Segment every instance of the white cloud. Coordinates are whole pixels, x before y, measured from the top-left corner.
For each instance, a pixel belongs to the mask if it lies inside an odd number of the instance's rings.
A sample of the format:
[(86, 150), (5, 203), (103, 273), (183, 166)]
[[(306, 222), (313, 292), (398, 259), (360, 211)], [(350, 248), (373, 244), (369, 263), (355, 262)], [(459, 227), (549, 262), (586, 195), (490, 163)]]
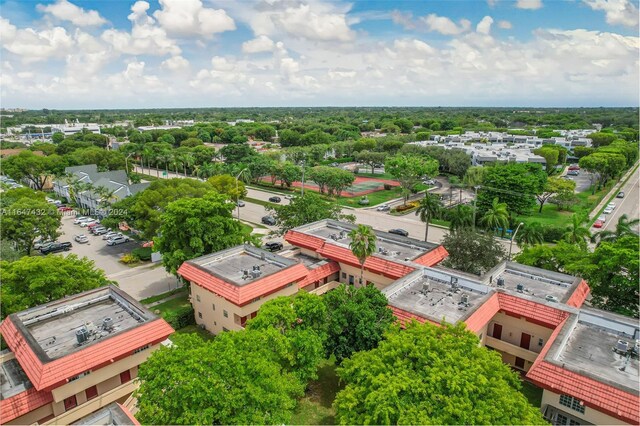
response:
[(512, 27), (512, 26), (511, 22), (504, 20), (500, 20), (497, 24), (499, 28), (504, 29), (511, 29)]
[(290, 34), (312, 40), (327, 41), (335, 40), (342, 41), (348, 41), (353, 40), (354, 34), (347, 24), (344, 14), (326, 13), (319, 13), (314, 11), (310, 5), (301, 4), (297, 7), (289, 7), (281, 14), (274, 16), (275, 22), (287, 32)]
[(38, 5), (37, 9), (42, 12), (47, 13), (60, 20), (64, 21), (68, 21), (79, 27), (101, 26), (107, 23), (107, 20), (102, 17), (97, 11), (93, 10), (86, 11), (82, 8), (65, 0), (57, 0), (55, 3), (47, 5)]
[(515, 6), (520, 9), (535, 10), (539, 9), (543, 7), (542, 0), (517, 0), (516, 4)]
[(175, 40), (170, 39), (164, 29), (156, 25), (155, 20), (146, 13), (150, 6), (148, 2), (144, 1), (138, 1), (131, 7), (132, 13), (127, 17), (132, 23), (132, 28), (131, 33), (114, 29), (104, 31), (101, 38), (112, 46), (117, 51), (125, 54), (136, 55), (146, 54), (149, 55), (178, 55), (182, 52)]
[(397, 10), (393, 10), (390, 15), (393, 23), (400, 25), (406, 29), (411, 30), (417, 28), (413, 19), (413, 15), (409, 12), (404, 12)]
[(612, 25), (621, 25), (633, 27), (637, 27), (639, 24), (639, 12), (636, 6), (627, 0), (582, 0), (594, 10), (600, 10), (605, 12), (606, 22)]
[(247, 54), (272, 51), (275, 47), (275, 43), (269, 37), (264, 35), (261, 35), (251, 40), (247, 41), (242, 44), (242, 51)]
[(490, 34), (491, 29), (491, 25), (492, 25), (494, 21), (492, 17), (488, 16), (486, 16), (477, 24), (476, 28), (476, 32), (487, 35)]
[(464, 19), (459, 20), (459, 25), (455, 24), (452, 20), (446, 17), (438, 16), (435, 14), (430, 14), (420, 19), (427, 25), (428, 30), (438, 32), (444, 35), (457, 35), (469, 30), (471, 26), (471, 21)]
[(161, 63), (161, 67), (162, 67), (171, 71), (181, 71), (187, 69), (190, 65), (188, 60), (178, 55), (179, 56), (174, 56), (166, 60)]
[(169, 34), (179, 36), (202, 36), (209, 37), (217, 33), (235, 30), (236, 28), (234, 20), (228, 16), (225, 10), (219, 9), (205, 8), (200, 0), (159, 0), (161, 8), (153, 13), (158, 22)]
[(8, 51), (16, 55), (21, 56), (24, 62), (35, 62), (45, 60), (54, 57), (62, 57), (71, 50), (74, 44), (73, 38), (61, 27), (55, 27), (38, 31), (31, 28), (18, 29), (6, 19), (0, 17), (0, 36), (2, 39), (2, 47)]
[(493, 7), (497, 4), (498, 0), (487, 0), (487, 3), (489, 7)]

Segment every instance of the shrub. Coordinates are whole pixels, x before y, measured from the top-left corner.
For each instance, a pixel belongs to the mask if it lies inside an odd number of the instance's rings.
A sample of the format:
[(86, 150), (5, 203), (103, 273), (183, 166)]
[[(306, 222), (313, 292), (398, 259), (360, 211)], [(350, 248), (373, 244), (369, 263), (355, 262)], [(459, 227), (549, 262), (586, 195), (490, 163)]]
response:
[(363, 196), (359, 201), (359, 204), (362, 205), (369, 205), (370, 202), (367, 196)]
[(187, 306), (181, 307), (176, 310), (166, 312), (163, 317), (175, 330), (179, 329), (195, 323), (194, 311), (193, 307), (191, 305)]
[(384, 186), (384, 190), (390, 190), (394, 187), (392, 185), (385, 183)]
[(420, 202), (415, 201), (411, 201), (413, 202), (410, 202), (405, 205), (401, 205), (395, 208), (395, 211), (398, 212), (402, 212), (410, 210), (418, 207), (419, 203)]
[(560, 226), (550, 225), (544, 225), (542, 229), (543, 238), (545, 242), (553, 243), (561, 240), (565, 232), (565, 228)]
[(140, 259), (133, 254), (131, 253), (129, 253), (124, 255), (120, 258), (120, 262), (121, 262), (128, 265), (131, 264), (133, 264), (139, 262)]
[(143, 247), (141, 248), (137, 248), (133, 250), (132, 250), (131, 254), (136, 257), (140, 260), (145, 261), (151, 260), (152, 247)]

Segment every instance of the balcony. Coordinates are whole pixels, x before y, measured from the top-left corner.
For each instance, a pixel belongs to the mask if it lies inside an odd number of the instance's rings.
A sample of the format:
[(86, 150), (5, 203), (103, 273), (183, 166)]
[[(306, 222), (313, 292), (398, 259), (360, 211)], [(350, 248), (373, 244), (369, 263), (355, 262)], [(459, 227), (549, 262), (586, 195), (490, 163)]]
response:
[(332, 281), (327, 283), (326, 283), (315, 289), (308, 291), (308, 293), (317, 295), (321, 295), (325, 293), (338, 287), (341, 283), (336, 281)]
[(485, 336), (485, 345), (493, 348), (502, 352), (521, 358), (525, 360), (533, 363), (535, 361), (539, 354), (535, 352), (528, 350), (499, 339), (489, 336)]

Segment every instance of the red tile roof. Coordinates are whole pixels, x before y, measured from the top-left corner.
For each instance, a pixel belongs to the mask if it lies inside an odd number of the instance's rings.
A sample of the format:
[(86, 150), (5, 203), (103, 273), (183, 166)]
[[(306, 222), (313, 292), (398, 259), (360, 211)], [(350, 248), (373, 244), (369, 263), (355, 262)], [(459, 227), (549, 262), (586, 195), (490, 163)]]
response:
[(147, 344), (155, 344), (164, 340), (174, 331), (164, 319), (157, 319), (118, 334), (97, 343), (92, 344), (78, 351), (54, 360), (42, 363), (29, 344), (26, 339), (13, 322), (13, 316), (8, 316), (0, 326), (0, 332), (36, 390), (49, 390), (65, 383), (70, 378), (88, 370), (94, 370), (122, 358), (131, 355), (133, 351)]
[(589, 287), (585, 280), (581, 280), (581, 281), (575, 290), (569, 298), (566, 303), (567, 305), (579, 308), (583, 304), (587, 297), (590, 291)]
[(505, 293), (499, 291), (498, 296), (501, 310), (508, 314), (525, 317), (530, 322), (535, 323), (550, 328), (554, 328), (567, 318), (569, 314), (565, 311), (540, 303), (535, 302)]
[(439, 246), (423, 255), (412, 261), (425, 266), (431, 267), (436, 265), (445, 259), (449, 254), (445, 248), (441, 244)]
[[(364, 266), (366, 270), (394, 279), (400, 278), (416, 270), (412, 267), (386, 259), (382, 259), (375, 256), (369, 256), (365, 262)], [(360, 268), (360, 264), (358, 260), (348, 248), (337, 246), (326, 242), (317, 252), (324, 257), (343, 263)]]
[(239, 306), (249, 303), (255, 299), (264, 296), (280, 289), (291, 283), (296, 283), (306, 277), (309, 272), (307, 268), (302, 264), (298, 264), (285, 268), (247, 284), (240, 286), (229, 283), (209, 273), (205, 270), (188, 261), (182, 264), (177, 272), (184, 278), (207, 290), (212, 292)]
[(45, 391), (39, 391), (34, 388), (31, 388), (26, 391), (20, 393), (2, 401), (0, 405), (0, 418), (3, 424), (5, 424), (21, 416), (52, 402), (53, 398), (51, 392)]
[(392, 310), (394, 315), (398, 320), (401, 326), (404, 327), (409, 321), (415, 320), (421, 323), (427, 322), (436, 325), (440, 325), (440, 324), (428, 319), (390, 305), (387, 306)]
[(136, 425), (140, 425), (140, 424), (128, 408), (123, 405), (118, 403), (119, 404), (117, 404), (124, 414), (128, 417), (131, 422), (131, 425), (138, 426)]
[(476, 333), (482, 329), (493, 317), (500, 309), (500, 301), (497, 293), (494, 293), (464, 321), (470, 331)]
[(291, 244), (295, 246), (305, 248), (311, 250), (316, 251), (325, 244), (325, 240), (319, 237), (313, 236), (296, 231), (290, 230), (285, 234), (284, 239)]
[(633, 424), (640, 424), (640, 397), (621, 390), (606, 384), (563, 368), (544, 359), (565, 323), (566, 319), (557, 326), (527, 374), (527, 378), (539, 386), (555, 393), (569, 395), (582, 401), (585, 405), (624, 421)]
[(330, 260), (325, 264), (319, 267), (310, 270), (307, 276), (302, 280), (298, 283), (298, 287), (302, 288), (314, 282), (322, 280), (327, 277), (335, 273), (341, 271), (338, 263)]

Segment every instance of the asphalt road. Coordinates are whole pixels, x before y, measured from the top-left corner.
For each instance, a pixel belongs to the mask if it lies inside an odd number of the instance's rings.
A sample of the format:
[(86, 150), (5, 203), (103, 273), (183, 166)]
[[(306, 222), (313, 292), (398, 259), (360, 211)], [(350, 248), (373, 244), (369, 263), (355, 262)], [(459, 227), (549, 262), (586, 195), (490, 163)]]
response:
[[(606, 216), (606, 221), (604, 225), (600, 230), (604, 230), (615, 231), (616, 224), (619, 218), (624, 214), (628, 215), (629, 220), (638, 219), (640, 218), (640, 190), (639, 186), (640, 176), (640, 170), (636, 170), (627, 183), (622, 187), (622, 191), (626, 194), (624, 198), (614, 198), (612, 202), (616, 203), (616, 207), (612, 213)], [(599, 231), (595, 227), (593, 231)]]

